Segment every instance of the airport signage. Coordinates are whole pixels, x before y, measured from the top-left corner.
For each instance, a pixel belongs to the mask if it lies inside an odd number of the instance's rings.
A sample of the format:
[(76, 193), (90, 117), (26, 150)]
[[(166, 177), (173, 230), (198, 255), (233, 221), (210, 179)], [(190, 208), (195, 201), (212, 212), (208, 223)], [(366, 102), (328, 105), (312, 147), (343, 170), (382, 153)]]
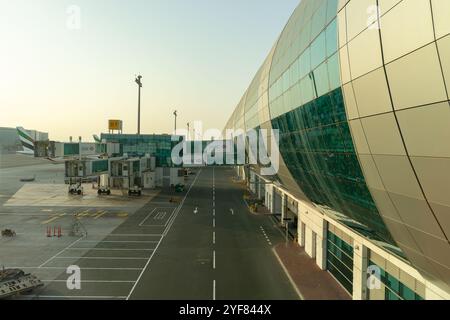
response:
[(123, 129), (123, 121), (121, 120), (109, 120), (109, 126), (108, 124), (109, 130), (115, 130), (122, 131)]

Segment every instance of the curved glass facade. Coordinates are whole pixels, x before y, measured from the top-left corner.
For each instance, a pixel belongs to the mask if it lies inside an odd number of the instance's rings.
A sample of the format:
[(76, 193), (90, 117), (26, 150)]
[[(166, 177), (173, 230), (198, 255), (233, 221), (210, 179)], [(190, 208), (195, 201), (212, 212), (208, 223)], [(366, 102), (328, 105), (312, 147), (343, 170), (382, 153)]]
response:
[(288, 190), (298, 198), (315, 204), (325, 213), (332, 213), (363, 225), (363, 234), (400, 248), (413, 265), (429, 279), (446, 286), (450, 283), (450, 248), (448, 238), (450, 230), (450, 124), (449, 86), (450, 82), (450, 2), (445, 0), (404, 0), (388, 1), (366, 0), (303, 0), (293, 14), (269, 55), (227, 123), (226, 128), (248, 130), (256, 128), (280, 130), (280, 170), (275, 178)]

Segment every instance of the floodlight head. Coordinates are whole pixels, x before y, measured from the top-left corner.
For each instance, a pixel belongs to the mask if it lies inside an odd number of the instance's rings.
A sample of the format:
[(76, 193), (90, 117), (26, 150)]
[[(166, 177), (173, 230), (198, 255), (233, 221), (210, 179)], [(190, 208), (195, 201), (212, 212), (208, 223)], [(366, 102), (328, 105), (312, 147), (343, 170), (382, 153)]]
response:
[(141, 82), (142, 76), (140, 75), (136, 77), (135, 82), (140, 86), (138, 87), (142, 87), (142, 80)]

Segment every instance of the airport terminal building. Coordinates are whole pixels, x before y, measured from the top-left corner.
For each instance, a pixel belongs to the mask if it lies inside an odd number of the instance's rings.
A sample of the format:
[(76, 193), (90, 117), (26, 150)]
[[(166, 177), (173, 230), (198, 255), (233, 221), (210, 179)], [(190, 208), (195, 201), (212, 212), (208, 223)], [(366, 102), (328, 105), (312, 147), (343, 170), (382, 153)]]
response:
[[(253, 129), (278, 129), (280, 134), (280, 168), (276, 176), (262, 176), (259, 166), (241, 166), (238, 171), (248, 179), (251, 188), (274, 214), (279, 214), (282, 222), (291, 219), (296, 239), (321, 269), (328, 270), (354, 299), (382, 299), (395, 300), (450, 299), (450, 106), (449, 102), (450, 86), (450, 2), (445, 0), (302, 0), (227, 123), (226, 129), (249, 131)], [(379, 274), (380, 283), (374, 287), (368, 274)]]

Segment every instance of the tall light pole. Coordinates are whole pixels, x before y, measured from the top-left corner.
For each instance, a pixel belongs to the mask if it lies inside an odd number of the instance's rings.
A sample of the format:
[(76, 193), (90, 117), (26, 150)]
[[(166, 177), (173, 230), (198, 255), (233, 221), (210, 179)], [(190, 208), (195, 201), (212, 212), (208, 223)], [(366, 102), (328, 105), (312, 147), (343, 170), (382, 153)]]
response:
[(176, 135), (177, 127), (177, 118), (178, 114), (176, 110), (173, 112), (173, 113), (175, 120), (175, 130), (174, 134)]
[(135, 80), (135, 81), (138, 85), (138, 123), (137, 128), (138, 126), (138, 133), (136, 134), (140, 135), (141, 132), (140, 127), (140, 117), (141, 111), (140, 113), (141, 105), (141, 95), (142, 81), (142, 77), (140, 74)]

